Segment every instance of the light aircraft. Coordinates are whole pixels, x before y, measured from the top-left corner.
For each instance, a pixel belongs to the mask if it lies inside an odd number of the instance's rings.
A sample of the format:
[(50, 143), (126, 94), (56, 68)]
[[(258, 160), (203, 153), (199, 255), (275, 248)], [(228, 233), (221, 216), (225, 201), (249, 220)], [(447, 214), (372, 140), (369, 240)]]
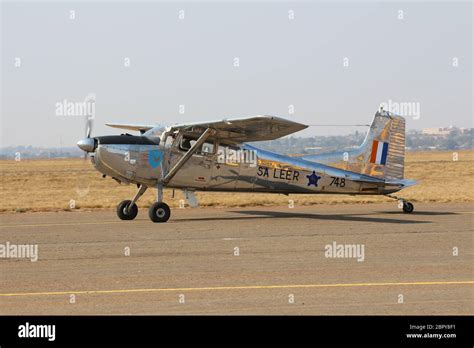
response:
[(254, 193), (305, 194), (385, 195), (401, 201), (404, 213), (411, 213), (414, 208), (412, 203), (391, 195), (402, 189), (415, 184), (415, 181), (404, 179), (405, 137), (405, 118), (380, 109), (376, 114), (363, 143), (355, 149), (314, 155), (288, 156), (259, 149), (246, 143), (276, 139), (307, 128), (304, 124), (273, 116), (259, 116), (175, 125), (167, 127), (148, 125), (120, 124), (106, 124), (112, 127), (140, 132), (140, 136), (127, 134), (91, 137), (89, 126), (86, 138), (78, 142), (78, 146), (90, 155), (93, 165), (104, 177), (108, 176), (120, 183), (137, 184), (138, 190), (133, 199), (120, 202), (117, 207), (117, 216), (123, 220), (133, 220), (138, 214), (137, 201), (148, 188), (157, 188), (157, 200), (149, 209), (149, 218), (154, 222), (167, 222), (171, 214), (170, 208), (163, 200), (163, 188), (183, 189), (191, 206), (197, 205), (194, 191), (249, 192)]

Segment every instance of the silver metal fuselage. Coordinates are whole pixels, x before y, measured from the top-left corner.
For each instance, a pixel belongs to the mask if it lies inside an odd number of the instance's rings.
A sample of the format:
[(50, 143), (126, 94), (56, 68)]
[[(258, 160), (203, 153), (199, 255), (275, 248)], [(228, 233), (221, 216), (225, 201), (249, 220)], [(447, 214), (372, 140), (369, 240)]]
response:
[[(349, 170), (354, 166), (360, 166), (362, 160), (358, 148), (348, 152), (335, 153), (311, 157), (311, 161), (301, 156), (288, 156), (265, 151), (246, 144), (220, 144), (218, 139), (213, 141), (214, 151), (205, 153), (201, 151), (194, 153), (191, 157), (164, 186), (174, 188), (202, 191), (246, 192), (293, 194), (324, 193), (329, 194), (387, 194), (402, 190), (403, 185), (396, 183), (388, 183), (384, 180)], [(91, 156), (95, 168), (102, 173), (124, 183), (131, 183), (155, 187), (161, 183), (164, 177), (186, 152), (179, 147), (180, 135), (168, 141), (166, 134), (155, 142), (151, 141), (143, 144), (129, 143), (112, 144), (100, 140), (108, 137), (98, 137), (95, 150)], [(234, 151), (253, 153), (255, 161), (246, 161), (244, 156), (236, 160), (222, 161), (219, 150), (229, 146)]]

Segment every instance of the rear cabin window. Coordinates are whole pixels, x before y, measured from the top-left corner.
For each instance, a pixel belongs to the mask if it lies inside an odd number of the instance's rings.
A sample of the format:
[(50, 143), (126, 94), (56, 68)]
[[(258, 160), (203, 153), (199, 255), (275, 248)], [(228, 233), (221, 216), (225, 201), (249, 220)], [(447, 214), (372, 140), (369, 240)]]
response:
[(215, 147), (213, 143), (212, 143), (207, 142), (203, 143), (201, 150), (202, 153), (208, 154), (212, 154), (214, 153), (214, 149)]

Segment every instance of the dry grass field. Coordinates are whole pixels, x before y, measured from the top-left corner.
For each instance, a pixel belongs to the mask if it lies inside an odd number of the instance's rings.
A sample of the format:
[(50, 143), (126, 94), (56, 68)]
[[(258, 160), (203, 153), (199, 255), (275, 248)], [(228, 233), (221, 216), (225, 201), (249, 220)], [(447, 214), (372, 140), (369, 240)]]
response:
[[(0, 161), (1, 176), (0, 197), (0, 212), (53, 211), (79, 209), (115, 208), (119, 201), (132, 198), (136, 191), (135, 185), (120, 185), (110, 178), (102, 179), (101, 174), (94, 170), (90, 162), (79, 159), (56, 159), (47, 160)], [(400, 192), (400, 196), (414, 202), (474, 202), (474, 151), (461, 151), (457, 153), (457, 161), (452, 151), (445, 152), (412, 152), (407, 154), (405, 177), (412, 179), (419, 180), (419, 184)], [(275, 194), (197, 193), (201, 206), (229, 207), (250, 206), (268, 206), (287, 205), (289, 199), (293, 200), (295, 205), (386, 202), (391, 200), (385, 197), (373, 196), (315, 195), (293, 195), (287, 196)], [(171, 198), (171, 190), (165, 190), (165, 201), (171, 206), (177, 207), (184, 195), (177, 190), (175, 198)], [(148, 207), (155, 199), (156, 190), (149, 190), (139, 201), (139, 207)]]

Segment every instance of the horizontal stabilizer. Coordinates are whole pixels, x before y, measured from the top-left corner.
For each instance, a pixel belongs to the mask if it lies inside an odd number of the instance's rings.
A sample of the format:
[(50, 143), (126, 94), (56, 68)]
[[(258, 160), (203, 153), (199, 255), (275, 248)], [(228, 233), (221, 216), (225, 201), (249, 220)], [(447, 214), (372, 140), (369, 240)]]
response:
[(363, 175), (363, 176), (352, 178), (350, 179), (355, 182), (366, 183), (385, 184), (386, 182), (386, 181), (380, 178), (373, 177), (371, 176)]
[(404, 179), (401, 179), (397, 180), (386, 180), (386, 184), (389, 185), (400, 185), (404, 187), (408, 187), (413, 186), (417, 184), (417, 181), (415, 180)]
[(377, 184), (386, 185), (401, 186), (404, 188), (415, 185), (417, 183), (415, 180), (401, 179), (385, 179), (369, 176), (364, 175), (358, 178), (351, 178), (352, 181), (362, 183), (366, 183)]

